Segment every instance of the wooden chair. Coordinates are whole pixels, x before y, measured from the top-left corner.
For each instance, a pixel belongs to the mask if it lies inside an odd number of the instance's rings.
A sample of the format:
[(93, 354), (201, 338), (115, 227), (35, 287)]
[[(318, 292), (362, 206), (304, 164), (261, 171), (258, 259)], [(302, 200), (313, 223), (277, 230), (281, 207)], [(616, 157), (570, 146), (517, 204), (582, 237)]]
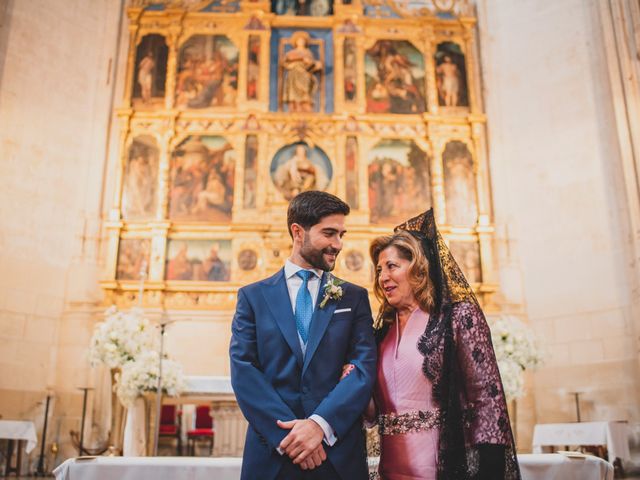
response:
[(164, 437), (175, 438), (177, 441), (177, 446), (178, 456), (182, 456), (181, 420), (181, 415), (176, 405), (163, 405), (161, 411), (161, 416), (159, 428), (159, 436)]
[(195, 456), (195, 445), (197, 440), (202, 439), (208, 439), (210, 443), (210, 456), (213, 451), (215, 432), (213, 426), (213, 418), (211, 417), (210, 406), (208, 405), (201, 405), (196, 407), (195, 428), (187, 431), (187, 439), (190, 456)]

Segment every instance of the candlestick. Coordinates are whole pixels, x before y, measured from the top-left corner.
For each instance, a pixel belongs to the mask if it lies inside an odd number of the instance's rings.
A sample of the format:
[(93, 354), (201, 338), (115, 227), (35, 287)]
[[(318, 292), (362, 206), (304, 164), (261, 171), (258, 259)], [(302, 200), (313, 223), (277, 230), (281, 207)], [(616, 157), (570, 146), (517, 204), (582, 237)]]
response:
[(53, 396), (52, 393), (54, 392), (50, 389), (47, 389), (47, 393), (45, 405), (45, 411), (44, 418), (42, 435), (41, 440), (41, 446), (37, 469), (35, 476), (41, 476), (43, 477), (47, 475), (44, 469), (45, 447), (48, 422), (48, 416), (50, 401)]
[(86, 416), (86, 412), (88, 392), (94, 389), (89, 387), (82, 387), (78, 389), (83, 391), (83, 407), (81, 421), (80, 440), (78, 450), (81, 457), (85, 452), (84, 445), (83, 447), (85, 424)]

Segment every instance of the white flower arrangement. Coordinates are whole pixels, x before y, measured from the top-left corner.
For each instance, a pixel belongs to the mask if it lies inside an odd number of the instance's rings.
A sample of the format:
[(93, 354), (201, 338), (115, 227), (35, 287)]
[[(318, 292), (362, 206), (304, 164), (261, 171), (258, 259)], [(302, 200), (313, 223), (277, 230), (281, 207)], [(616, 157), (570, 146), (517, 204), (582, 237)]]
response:
[(133, 360), (143, 351), (153, 348), (153, 339), (152, 330), (147, 319), (144, 317), (142, 309), (135, 308), (128, 312), (120, 312), (114, 305), (105, 312), (105, 321), (98, 323), (95, 327), (90, 346), (89, 356), (92, 365), (103, 364), (112, 369), (122, 367), (125, 363)]
[(510, 316), (501, 316), (493, 319), (489, 322), (492, 340), (505, 392), (508, 399), (515, 399), (524, 396), (524, 382), (523, 373), (526, 369), (534, 368), (542, 362), (543, 355), (533, 331), (529, 327), (516, 317)]
[[(119, 376), (116, 392), (121, 402), (126, 406), (131, 406), (142, 393), (157, 390), (159, 360), (159, 354), (155, 351), (144, 351), (133, 361), (125, 363)], [(162, 362), (162, 391), (169, 396), (178, 396), (186, 387), (183, 371), (181, 365), (175, 361), (164, 358)]]
[(515, 363), (513, 360), (503, 359), (498, 361), (498, 365), (505, 393), (508, 400), (519, 398), (524, 395), (524, 382), (523, 371), (520, 366)]

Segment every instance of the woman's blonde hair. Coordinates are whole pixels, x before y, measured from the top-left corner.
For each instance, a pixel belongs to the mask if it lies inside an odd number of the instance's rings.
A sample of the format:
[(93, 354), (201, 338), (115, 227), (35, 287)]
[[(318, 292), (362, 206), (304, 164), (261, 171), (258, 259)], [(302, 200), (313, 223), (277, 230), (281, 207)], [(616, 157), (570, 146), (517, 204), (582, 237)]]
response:
[(421, 310), (431, 314), (434, 304), (434, 298), (433, 285), (429, 276), (429, 263), (418, 240), (409, 233), (404, 231), (399, 231), (393, 235), (377, 237), (370, 246), (370, 256), (373, 262), (375, 274), (374, 285), (374, 294), (381, 303), (380, 309), (373, 328), (380, 329), (384, 323), (390, 323), (395, 320), (396, 310), (389, 304), (379, 283), (379, 273), (377, 267), (380, 255), (385, 250), (391, 247), (395, 247), (400, 257), (410, 262), (408, 273), (408, 279), (415, 297)]

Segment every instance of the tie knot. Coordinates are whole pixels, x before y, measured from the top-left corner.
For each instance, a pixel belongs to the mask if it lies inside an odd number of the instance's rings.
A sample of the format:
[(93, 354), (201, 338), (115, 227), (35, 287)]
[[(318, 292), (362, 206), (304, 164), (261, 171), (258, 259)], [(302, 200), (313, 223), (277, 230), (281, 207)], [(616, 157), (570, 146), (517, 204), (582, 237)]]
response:
[(313, 272), (308, 270), (299, 270), (299, 271), (295, 273), (304, 281), (302, 282), (307, 282), (312, 274), (313, 274)]

